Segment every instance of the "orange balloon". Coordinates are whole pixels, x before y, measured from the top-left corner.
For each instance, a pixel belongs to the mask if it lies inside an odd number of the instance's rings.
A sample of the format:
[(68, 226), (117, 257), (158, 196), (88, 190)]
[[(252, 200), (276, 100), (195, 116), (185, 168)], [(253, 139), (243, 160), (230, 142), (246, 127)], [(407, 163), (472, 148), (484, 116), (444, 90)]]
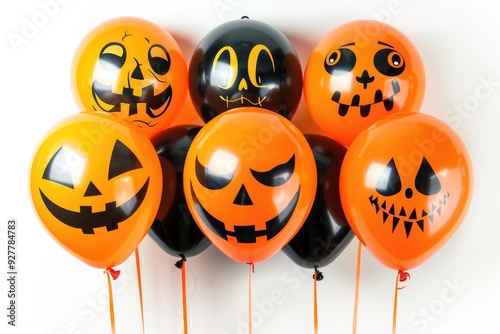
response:
[(445, 123), (430, 115), (401, 113), (383, 119), (368, 129), (361, 132), (348, 149), (341, 169), (340, 180), (340, 189), (342, 205), (351, 227), (360, 240), (379, 261), (388, 267), (398, 270), (407, 270), (418, 266), (428, 259), (450, 239), (460, 225), (469, 207), (473, 189), (473, 171), (468, 151), (458, 135)]
[(168, 126), (181, 110), (187, 95), (188, 87), (187, 64), (180, 48), (175, 39), (162, 27), (145, 19), (130, 17), (120, 17), (103, 22), (88, 33), (80, 43), (74, 55), (71, 70), (71, 82), (74, 96), (81, 110), (91, 111), (95, 110), (110, 112), (130, 121), (150, 138)]
[(30, 192), (33, 205), (40, 220), (50, 235), (67, 251), (88, 265), (99, 268), (111, 268), (125, 261), (137, 247), (147, 233), (156, 215), (160, 201), (162, 189), (162, 172), (155, 149), (147, 137), (122, 119), (103, 112), (82, 112), (70, 116), (62, 120), (53, 127), (42, 140), (33, 159), (30, 174)]
[(311, 116), (322, 130), (330, 137), (348, 147), (360, 131), (367, 128), (378, 120), (399, 111), (410, 112), (418, 112), (423, 100), (425, 85), (424, 67), (418, 51), (408, 38), (395, 28), (382, 22), (370, 20), (359, 20), (344, 24), (332, 30), (315, 46), (306, 65), (304, 76), (304, 97)]
[(243, 107), (224, 112), (211, 120), (203, 127), (194, 139), (188, 151), (184, 168), (184, 189), (187, 204), (194, 219), (202, 231), (213, 244), (229, 257), (241, 263), (256, 263), (268, 259), (288, 243), (305, 221), (313, 203), (316, 189), (316, 167), (312, 152), (304, 136), (290, 121), (274, 112), (257, 107)]

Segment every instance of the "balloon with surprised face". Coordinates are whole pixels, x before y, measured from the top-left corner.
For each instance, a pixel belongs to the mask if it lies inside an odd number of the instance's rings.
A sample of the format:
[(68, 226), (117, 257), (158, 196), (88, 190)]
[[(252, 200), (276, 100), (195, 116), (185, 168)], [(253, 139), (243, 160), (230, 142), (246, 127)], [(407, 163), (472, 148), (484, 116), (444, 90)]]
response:
[(359, 20), (344, 24), (334, 29), (321, 39), (312, 52), (306, 66), (304, 77), (304, 97), (311, 116), (322, 130), (332, 138), (347, 146), (351, 143), (359, 132), (373, 124), (377, 120), (397, 112), (418, 112), (423, 100), (425, 85), (425, 76), (423, 64), (417, 49), (403, 33), (388, 24), (370, 20)]
[(204, 121), (207, 122), (222, 112), (239, 107), (259, 107), (273, 111), (289, 119), (293, 117), (300, 101), (302, 90), (302, 70), (297, 53), (287, 38), (275, 28), (263, 22), (243, 17), (242, 19), (230, 21), (215, 28), (204, 37), (195, 50), (189, 66), (189, 84), (191, 98), (196, 109)]
[(210, 241), (231, 259), (243, 263), (255, 263), (265, 260), (280, 250), (295, 234), (306, 218), (314, 200), (316, 185), (316, 169), (313, 155), (305, 138), (295, 126), (285, 118), (273, 112), (258, 107), (249, 107), (228, 111), (218, 116), (206, 124), (195, 137), (189, 149), (184, 168), (184, 190), (188, 206), (195, 220)]
[(131, 17), (121, 17), (106, 21), (90, 31), (80, 43), (74, 55), (72, 67), (71, 80), (74, 96), (81, 109), (87, 111), (106, 111), (117, 115), (130, 121), (150, 138), (168, 126), (183, 106), (187, 92), (187, 64), (176, 41), (166, 30), (154, 23), (144, 19)]

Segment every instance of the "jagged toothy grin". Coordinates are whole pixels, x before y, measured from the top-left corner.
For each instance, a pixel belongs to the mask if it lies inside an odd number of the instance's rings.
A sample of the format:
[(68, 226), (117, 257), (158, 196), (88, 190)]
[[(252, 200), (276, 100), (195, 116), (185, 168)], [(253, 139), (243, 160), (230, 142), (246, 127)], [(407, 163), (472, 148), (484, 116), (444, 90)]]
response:
[[(134, 95), (134, 89), (124, 87), (121, 94), (113, 92), (111, 86), (105, 85), (95, 80), (92, 85), (92, 92), (95, 103), (96, 102), (100, 109), (109, 112), (121, 112), (121, 104), (124, 103), (129, 105), (129, 115), (137, 114), (138, 104), (144, 104), (146, 108), (146, 112), (150, 117), (155, 118), (160, 116), (167, 110), (172, 98), (172, 88), (170, 85), (158, 94), (154, 95), (154, 83), (142, 89), (142, 94), (139, 96)], [(103, 103), (112, 106), (111, 108), (103, 106)]]
[(394, 232), (401, 220), (404, 221), (406, 236), (408, 238), (415, 223), (423, 233), (424, 231), (424, 222), (427, 220), (433, 223), (436, 215), (440, 216), (442, 209), (446, 204), (447, 199), (451, 196), (448, 191), (445, 195), (441, 195), (437, 203), (433, 203), (429, 212), (423, 209), (421, 210), (414, 209), (410, 212), (402, 206), (398, 211), (394, 204), (390, 205), (384, 200), (383, 203), (379, 204), (379, 197), (371, 196), (369, 198), (370, 203), (375, 209), (376, 214), (382, 211), (382, 223), (385, 224), (389, 217), (392, 217), (392, 232)]
[(374, 95), (373, 103), (368, 104), (360, 105), (360, 95), (358, 94), (354, 95), (352, 99), (350, 104), (345, 104), (340, 102), (341, 96), (341, 92), (336, 90), (332, 96), (331, 100), (335, 102), (339, 105), (338, 114), (342, 117), (346, 115), (350, 107), (359, 107), (361, 117), (366, 117), (369, 115), (372, 105), (379, 103), (383, 103), (384, 107), (386, 111), (392, 111), (394, 104), (394, 96), (400, 92), (400, 87), (397, 79), (393, 79), (391, 82), (394, 94), (387, 98), (383, 100), (383, 94), (381, 90), (377, 90)]

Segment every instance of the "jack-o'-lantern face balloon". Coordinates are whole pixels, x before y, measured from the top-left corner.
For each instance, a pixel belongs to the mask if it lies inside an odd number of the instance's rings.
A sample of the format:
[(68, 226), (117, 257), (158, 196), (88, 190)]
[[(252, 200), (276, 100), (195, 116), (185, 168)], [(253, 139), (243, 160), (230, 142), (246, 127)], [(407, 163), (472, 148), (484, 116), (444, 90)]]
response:
[(377, 120), (397, 112), (418, 112), (423, 100), (425, 85), (425, 76), (423, 64), (418, 52), (409, 39), (394, 27), (378, 21), (361, 20), (347, 23), (334, 29), (318, 43), (311, 54), (306, 66), (304, 77), (304, 91), (306, 103), (312, 117), (323, 131), (334, 139), (348, 146), (360, 131), (370, 126)]
[(32, 200), (37, 213), (46, 230), (67, 250), (85, 263), (98, 268), (107, 268), (112, 267), (126, 260), (147, 233), (153, 221), (160, 203), (162, 184), (160, 163), (153, 147), (148, 138), (123, 120), (103, 112), (77, 113), (61, 121), (52, 129), (38, 147), (32, 164), (30, 182)]
[(73, 58), (71, 81), (74, 95), (80, 107), (85, 111), (106, 111), (117, 115), (130, 121), (150, 138), (170, 124), (173, 119), (179, 112), (185, 100), (187, 92), (187, 65), (178, 44), (170, 34), (161, 27), (147, 20), (129, 17), (121, 17), (104, 22), (89, 32), (81, 42)]
[(206, 124), (195, 138), (188, 152), (184, 170), (184, 187), (188, 206), (195, 220), (210, 241), (233, 260), (244, 263), (255, 263), (265, 260), (280, 250), (293, 236), (302, 225), (308, 214), (314, 200), (316, 185), (316, 172), (314, 158), (305, 138), (295, 126), (285, 118), (270, 111), (254, 107), (230, 110), (218, 116)]
[(406, 270), (416, 267), (427, 259), (441, 247), (453, 234), (460, 224), (468, 207), (472, 191), (472, 168), (468, 152), (458, 136), (449, 126), (429, 115), (400, 113), (378, 122), (367, 130), (361, 132), (349, 148), (343, 163), (340, 179), (342, 205), (354, 231), (369, 250), (383, 263), (389, 267), (399, 270)]
[(302, 71), (299, 59), (292, 45), (282, 33), (268, 24), (243, 17), (242, 19), (230, 21), (215, 28), (204, 37), (195, 50), (189, 66), (189, 81), (190, 93), (193, 104), (203, 120), (207, 122), (222, 112), (239, 107), (259, 107), (273, 111), (289, 119), (293, 117), (300, 101), (302, 89)]

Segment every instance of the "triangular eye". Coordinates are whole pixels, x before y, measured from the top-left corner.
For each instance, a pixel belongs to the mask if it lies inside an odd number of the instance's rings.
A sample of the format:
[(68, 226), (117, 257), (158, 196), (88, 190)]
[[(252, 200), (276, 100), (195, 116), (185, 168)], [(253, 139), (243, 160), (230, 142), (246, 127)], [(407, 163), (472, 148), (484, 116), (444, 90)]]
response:
[(422, 162), (416, 176), (415, 181), (415, 188), (421, 193), (425, 195), (432, 195), (438, 193), (441, 189), (441, 185), (439, 180), (437, 176), (427, 160), (423, 156)]
[(234, 176), (234, 171), (230, 173), (224, 174), (217, 174), (202, 165), (199, 161), (197, 156), (196, 160), (196, 164), (195, 169), (197, 178), (201, 185), (208, 189), (214, 190), (218, 190), (224, 188), (230, 183)]
[(70, 188), (74, 190), (73, 180), (70, 171), (71, 173), (72, 168), (68, 165), (68, 161), (63, 149), (61, 147), (54, 155), (49, 162), (43, 174), (42, 178), (62, 185)]
[(135, 154), (125, 145), (117, 139), (111, 155), (109, 168), (108, 175), (108, 180), (127, 172), (135, 169), (142, 168), (142, 165)]
[(268, 171), (261, 172), (253, 170), (250, 170), (255, 179), (262, 184), (268, 186), (274, 187), (279, 186), (283, 184), (289, 180), (293, 174), (295, 165), (295, 157), (294, 155), (285, 163), (277, 166)]
[(385, 168), (376, 185), (376, 191), (380, 194), (384, 196), (391, 196), (396, 194), (400, 192), (402, 187), (401, 180), (395, 165), (394, 159), (391, 159)]

